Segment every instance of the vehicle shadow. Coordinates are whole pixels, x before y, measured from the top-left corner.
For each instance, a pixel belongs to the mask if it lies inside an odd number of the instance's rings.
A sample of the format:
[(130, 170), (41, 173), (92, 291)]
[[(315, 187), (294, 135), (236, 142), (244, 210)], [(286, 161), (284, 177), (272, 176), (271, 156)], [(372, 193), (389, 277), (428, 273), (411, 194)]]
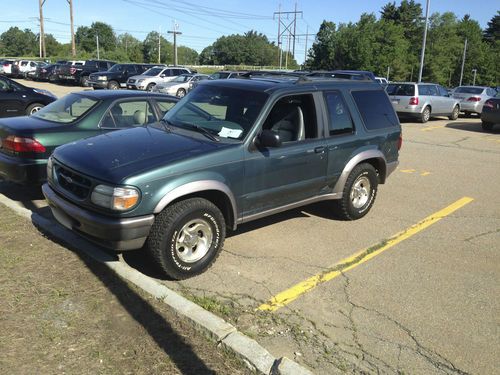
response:
[[(166, 319), (160, 314), (142, 297), (114, 272), (104, 265), (103, 263), (93, 259), (77, 247), (66, 243), (37, 227), (40, 232), (54, 242), (59, 244), (67, 249), (77, 255), (86, 266), (116, 298), (136, 322), (140, 324), (155, 342), (176, 365), (182, 374), (193, 375), (203, 375), (214, 374), (215, 372), (207, 366), (203, 360), (196, 354), (190, 344), (185, 341), (182, 335), (178, 333)], [(101, 260), (110, 260), (109, 256), (103, 252)]]
[(454, 129), (458, 130), (474, 132), (478, 133), (491, 134), (499, 134), (500, 132), (500, 126), (492, 127), (494, 128), (490, 131), (484, 131), (481, 126), (481, 123), (477, 122), (457, 121), (453, 122), (451, 122), (445, 125), (446, 128)]
[[(226, 231), (226, 238), (228, 239), (268, 226), (298, 218), (307, 218), (312, 216), (335, 220), (337, 219), (330, 207), (331, 202), (326, 201), (312, 204), (273, 215), (247, 223), (239, 225), (236, 231)], [(138, 250), (122, 252), (123, 259), (129, 266), (146, 275), (153, 278), (165, 281), (172, 281), (162, 271), (150, 255), (145, 245), (142, 249)]]
[(0, 193), (11, 200), (17, 202), (20, 206), (37, 213), (45, 217), (49, 217), (50, 211), (49, 207), (46, 205), (44, 196), (39, 185), (28, 186), (26, 185), (21, 185), (0, 179)]

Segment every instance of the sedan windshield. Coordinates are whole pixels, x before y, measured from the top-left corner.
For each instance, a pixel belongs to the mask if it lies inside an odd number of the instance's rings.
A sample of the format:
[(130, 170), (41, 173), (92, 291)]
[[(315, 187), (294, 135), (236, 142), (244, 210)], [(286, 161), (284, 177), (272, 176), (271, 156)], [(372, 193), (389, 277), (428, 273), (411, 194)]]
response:
[(176, 83), (188, 82), (194, 77), (190, 75), (181, 75), (169, 82), (178, 82)]
[(177, 127), (188, 129), (201, 128), (221, 138), (234, 139), (242, 140), (252, 127), (258, 115), (261, 111), (268, 97), (267, 93), (224, 87), (211, 86), (199, 86), (196, 90), (191, 92), (185, 99), (175, 106), (165, 115), (164, 119), (170, 124)]
[(90, 110), (93, 107), (99, 102), (96, 99), (90, 98), (77, 94), (70, 94), (48, 105), (31, 116), (58, 123), (71, 123), (77, 120)]

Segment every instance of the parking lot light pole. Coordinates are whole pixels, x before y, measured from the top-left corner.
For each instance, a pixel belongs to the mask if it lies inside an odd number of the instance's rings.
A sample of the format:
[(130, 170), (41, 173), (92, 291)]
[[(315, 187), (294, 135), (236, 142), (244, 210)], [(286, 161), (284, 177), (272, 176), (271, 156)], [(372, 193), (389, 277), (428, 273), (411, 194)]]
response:
[(421, 82), (422, 80), (423, 69), (425, 52), (427, 33), (428, 25), (428, 21), (430, 4), (430, 0), (427, 0), (426, 9), (425, 25), (423, 39), (421, 56), (420, 63), (420, 68), (419, 73), (418, 82)]
[(477, 69), (472, 69), (473, 75), (473, 86), (475, 86), (476, 79)]
[(462, 59), (461, 71), (459, 85), (460, 87), (462, 84), (463, 76), (465, 61), (466, 57), (467, 45), (467, 39), (466, 37), (464, 44), (463, 58)]

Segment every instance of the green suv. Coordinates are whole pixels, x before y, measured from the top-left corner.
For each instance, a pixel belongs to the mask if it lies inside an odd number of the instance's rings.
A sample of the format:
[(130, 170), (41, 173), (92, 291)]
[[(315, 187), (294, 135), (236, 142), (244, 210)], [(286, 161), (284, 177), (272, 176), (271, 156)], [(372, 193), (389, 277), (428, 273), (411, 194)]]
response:
[(265, 78), (205, 81), (170, 110), (160, 122), (145, 127), (123, 130), (57, 147), (47, 165), (48, 183), (43, 186), (43, 191), (55, 217), (61, 224), (104, 246), (119, 251), (143, 248), (148, 249), (165, 273), (174, 279), (182, 279), (202, 273), (211, 265), (220, 253), (227, 229), (234, 230), (240, 224), (314, 202), (329, 201), (338, 216), (346, 220), (358, 219), (367, 214), (374, 202), (379, 184), (383, 184), (397, 166), (402, 139), (400, 124), (386, 93), (377, 82), (335, 79)]

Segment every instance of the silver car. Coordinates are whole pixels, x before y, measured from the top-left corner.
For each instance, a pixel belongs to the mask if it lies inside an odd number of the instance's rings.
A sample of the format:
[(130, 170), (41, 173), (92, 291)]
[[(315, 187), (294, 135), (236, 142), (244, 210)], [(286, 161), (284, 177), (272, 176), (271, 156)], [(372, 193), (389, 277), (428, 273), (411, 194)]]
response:
[(460, 86), (453, 91), (453, 98), (459, 100), (461, 109), (467, 116), (473, 113), (481, 114), (483, 107), (484, 103), (489, 99), (494, 98), (497, 92), (493, 89), (488, 87), (472, 86)]
[(209, 79), (209, 76), (204, 74), (184, 74), (177, 77), (171, 81), (166, 83), (156, 85), (153, 90), (157, 92), (165, 93), (179, 97), (184, 97), (189, 90), (192, 83), (200, 81)]
[(152, 91), (154, 87), (158, 84), (166, 83), (174, 79), (180, 75), (185, 74), (191, 73), (190, 69), (178, 67), (155, 66), (151, 68), (142, 74), (130, 77), (127, 81), (127, 89), (136, 89), (141, 90)]
[(386, 90), (390, 98), (394, 108), (400, 118), (408, 117), (417, 118), (420, 122), (425, 123), (433, 116), (447, 116), (451, 120), (457, 120), (461, 109), (459, 100), (451, 98), (447, 90), (438, 84), (426, 83), (395, 82), (387, 85)]

